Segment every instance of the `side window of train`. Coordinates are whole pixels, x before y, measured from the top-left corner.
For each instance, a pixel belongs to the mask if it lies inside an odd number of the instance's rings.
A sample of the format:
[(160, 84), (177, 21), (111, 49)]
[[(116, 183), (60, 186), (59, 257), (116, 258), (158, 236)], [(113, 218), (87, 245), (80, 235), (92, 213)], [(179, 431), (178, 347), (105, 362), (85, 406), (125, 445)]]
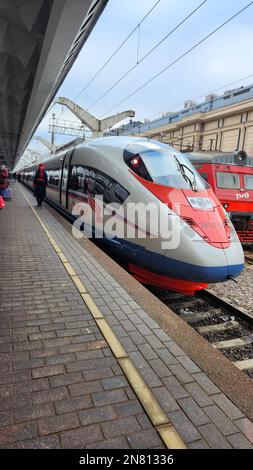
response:
[(82, 167), (83, 172), (83, 176), (81, 180), (80, 179), (80, 184), (81, 186), (80, 191), (87, 195), (88, 191), (88, 187), (89, 173), (89, 169), (84, 167)]
[(54, 168), (56, 169), (51, 169), (47, 170), (48, 180), (48, 184), (54, 186), (59, 186), (60, 178), (60, 169), (58, 168)]
[(76, 166), (78, 165), (71, 167), (71, 174), (70, 178), (69, 189), (86, 194), (87, 194), (88, 186), (89, 172), (90, 174), (89, 169), (86, 168), (82, 166)]
[(52, 169), (48, 169), (47, 171), (48, 181), (48, 185), (52, 185), (53, 178), (52, 175)]
[(244, 185), (245, 189), (252, 190), (253, 188), (253, 175), (245, 175), (244, 178)]
[(117, 202), (121, 204), (124, 202), (129, 195), (130, 194), (124, 187), (117, 183), (115, 183), (114, 186), (115, 202)]
[(102, 173), (100, 172), (96, 172), (95, 191), (96, 194), (105, 196), (104, 195), (111, 184), (111, 179)]
[(115, 203), (122, 204), (130, 194), (125, 188), (118, 183), (112, 179), (104, 194), (104, 201), (106, 204)]
[(69, 182), (69, 189), (70, 189), (74, 191), (78, 191), (78, 182), (77, 171), (77, 167), (75, 166), (74, 165), (71, 169), (71, 174)]
[(109, 176), (99, 171), (92, 168), (88, 168), (80, 166), (73, 166), (71, 170), (69, 189), (73, 191), (76, 191), (94, 196), (97, 195), (102, 195), (106, 204), (114, 202), (122, 204), (129, 195), (129, 192), (122, 186), (114, 180)]
[[(93, 175), (95, 175), (94, 192), (95, 195), (102, 195), (104, 200), (104, 204), (117, 203), (122, 204), (128, 196), (129, 192), (122, 186), (109, 176), (97, 170), (90, 170), (90, 174), (92, 174), (92, 182), (93, 180)], [(92, 194), (94, 193), (89, 192)]]
[(217, 172), (216, 175), (217, 182), (217, 186), (218, 188), (235, 189), (239, 189), (240, 187), (240, 177), (239, 175), (235, 173), (225, 172)]
[(203, 179), (207, 182), (208, 182), (208, 177), (206, 172), (202, 172), (201, 170), (200, 174)]
[(87, 180), (87, 193), (90, 195), (95, 195), (95, 188), (96, 174), (94, 170), (90, 169), (89, 174)]
[(76, 183), (75, 183), (77, 187), (76, 191), (86, 194), (87, 194), (87, 190), (89, 174), (89, 170), (86, 168), (82, 166), (76, 166), (76, 173), (75, 177)]

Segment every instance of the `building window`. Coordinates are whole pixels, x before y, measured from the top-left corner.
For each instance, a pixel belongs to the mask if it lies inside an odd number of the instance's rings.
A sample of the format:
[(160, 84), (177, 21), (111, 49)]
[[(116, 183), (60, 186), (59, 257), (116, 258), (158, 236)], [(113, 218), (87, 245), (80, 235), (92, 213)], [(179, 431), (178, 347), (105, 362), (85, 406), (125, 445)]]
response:
[(248, 119), (248, 113), (246, 112), (241, 114), (241, 118), (240, 122), (242, 123), (246, 123)]
[(245, 88), (247, 89), (244, 89), (234, 93), (233, 96), (238, 96), (242, 94), (247, 93), (250, 91), (250, 88)]

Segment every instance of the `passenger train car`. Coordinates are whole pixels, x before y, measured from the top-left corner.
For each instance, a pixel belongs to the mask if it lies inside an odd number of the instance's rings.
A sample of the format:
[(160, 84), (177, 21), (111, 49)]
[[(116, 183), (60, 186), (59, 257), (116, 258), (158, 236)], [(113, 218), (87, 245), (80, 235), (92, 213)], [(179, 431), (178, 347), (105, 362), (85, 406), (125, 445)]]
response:
[(214, 192), (221, 203), (228, 213), (234, 225), (240, 240), (243, 244), (253, 245), (253, 158), (248, 156), (245, 151), (241, 151), (233, 153), (226, 153), (205, 151), (207, 152), (195, 152), (186, 154), (200, 174), (211, 186)]
[[(244, 265), (244, 258), (242, 248), (232, 224), (209, 185), (202, 179), (186, 157), (174, 149), (156, 141), (132, 137), (105, 137), (88, 142), (44, 162), (48, 176), (47, 199), (68, 212), (73, 213), (86, 223), (82, 204), (88, 204), (98, 219), (101, 214), (101, 206), (97, 212), (96, 197), (103, 197), (103, 205), (113, 205), (112, 216), (121, 220), (127, 231), (121, 236), (103, 233), (103, 241), (113, 253), (120, 256), (127, 264), (130, 272), (141, 282), (191, 295), (213, 283), (220, 282), (239, 275)], [(171, 245), (161, 243), (168, 237), (158, 230), (158, 235), (153, 233), (157, 225), (154, 208), (159, 209), (159, 221), (176, 231), (176, 238)], [(24, 169), (21, 180), (32, 189), (34, 177), (37, 165)], [(143, 203), (142, 211), (135, 220), (128, 218), (128, 210), (131, 205)], [(145, 208), (148, 204), (152, 206), (152, 211), (144, 216)], [(128, 228), (134, 228), (134, 235), (128, 236)], [(135, 235), (141, 224), (141, 237)], [(106, 217), (102, 211), (102, 219)], [(146, 220), (145, 226), (141, 223)]]

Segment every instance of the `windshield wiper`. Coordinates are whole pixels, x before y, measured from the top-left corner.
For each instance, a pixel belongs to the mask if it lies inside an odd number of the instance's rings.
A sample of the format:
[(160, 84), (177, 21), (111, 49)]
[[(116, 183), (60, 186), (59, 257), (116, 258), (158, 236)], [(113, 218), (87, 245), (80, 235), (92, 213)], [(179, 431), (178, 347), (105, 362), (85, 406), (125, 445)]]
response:
[[(197, 187), (196, 178), (194, 172), (186, 165), (180, 162), (176, 156), (175, 154), (174, 157), (178, 165), (178, 169), (182, 175), (185, 180), (189, 183), (193, 191), (197, 191)], [(185, 171), (185, 167), (193, 176), (193, 182), (187, 175)]]

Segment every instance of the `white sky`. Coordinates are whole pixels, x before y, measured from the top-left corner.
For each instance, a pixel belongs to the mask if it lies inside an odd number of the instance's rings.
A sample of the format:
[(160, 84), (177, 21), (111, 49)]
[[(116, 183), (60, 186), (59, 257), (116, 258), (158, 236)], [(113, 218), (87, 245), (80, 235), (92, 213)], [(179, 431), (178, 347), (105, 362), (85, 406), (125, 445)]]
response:
[[(221, 30), (131, 98), (112, 110), (109, 115), (129, 109), (136, 110), (135, 120), (153, 119), (166, 112), (171, 110), (188, 99), (207, 94), (217, 88), (247, 75), (253, 74), (253, 5)], [(198, 11), (118, 85), (89, 111), (97, 117), (108, 117), (108, 110), (140, 86), (235, 13), (248, 4), (250, 0), (208, 0)], [(155, 0), (109, 0), (108, 4), (57, 94), (74, 100), (81, 90), (155, 3)], [(80, 105), (87, 109), (91, 105), (131, 67), (137, 63), (137, 48), (139, 43), (139, 59), (146, 53), (186, 16), (201, 3), (201, 0), (160, 0), (159, 4), (142, 24), (139, 33), (136, 31), (114, 58), (76, 101)], [(56, 104), (52, 110), (59, 119), (77, 120), (65, 107), (65, 109)], [(52, 113), (50, 112), (38, 127), (37, 134), (51, 140), (48, 131), (48, 120)], [(33, 140), (28, 146), (45, 153), (45, 147)], [(56, 136), (56, 143), (62, 143), (73, 138)], [(253, 83), (253, 77), (234, 86), (235, 87)]]

